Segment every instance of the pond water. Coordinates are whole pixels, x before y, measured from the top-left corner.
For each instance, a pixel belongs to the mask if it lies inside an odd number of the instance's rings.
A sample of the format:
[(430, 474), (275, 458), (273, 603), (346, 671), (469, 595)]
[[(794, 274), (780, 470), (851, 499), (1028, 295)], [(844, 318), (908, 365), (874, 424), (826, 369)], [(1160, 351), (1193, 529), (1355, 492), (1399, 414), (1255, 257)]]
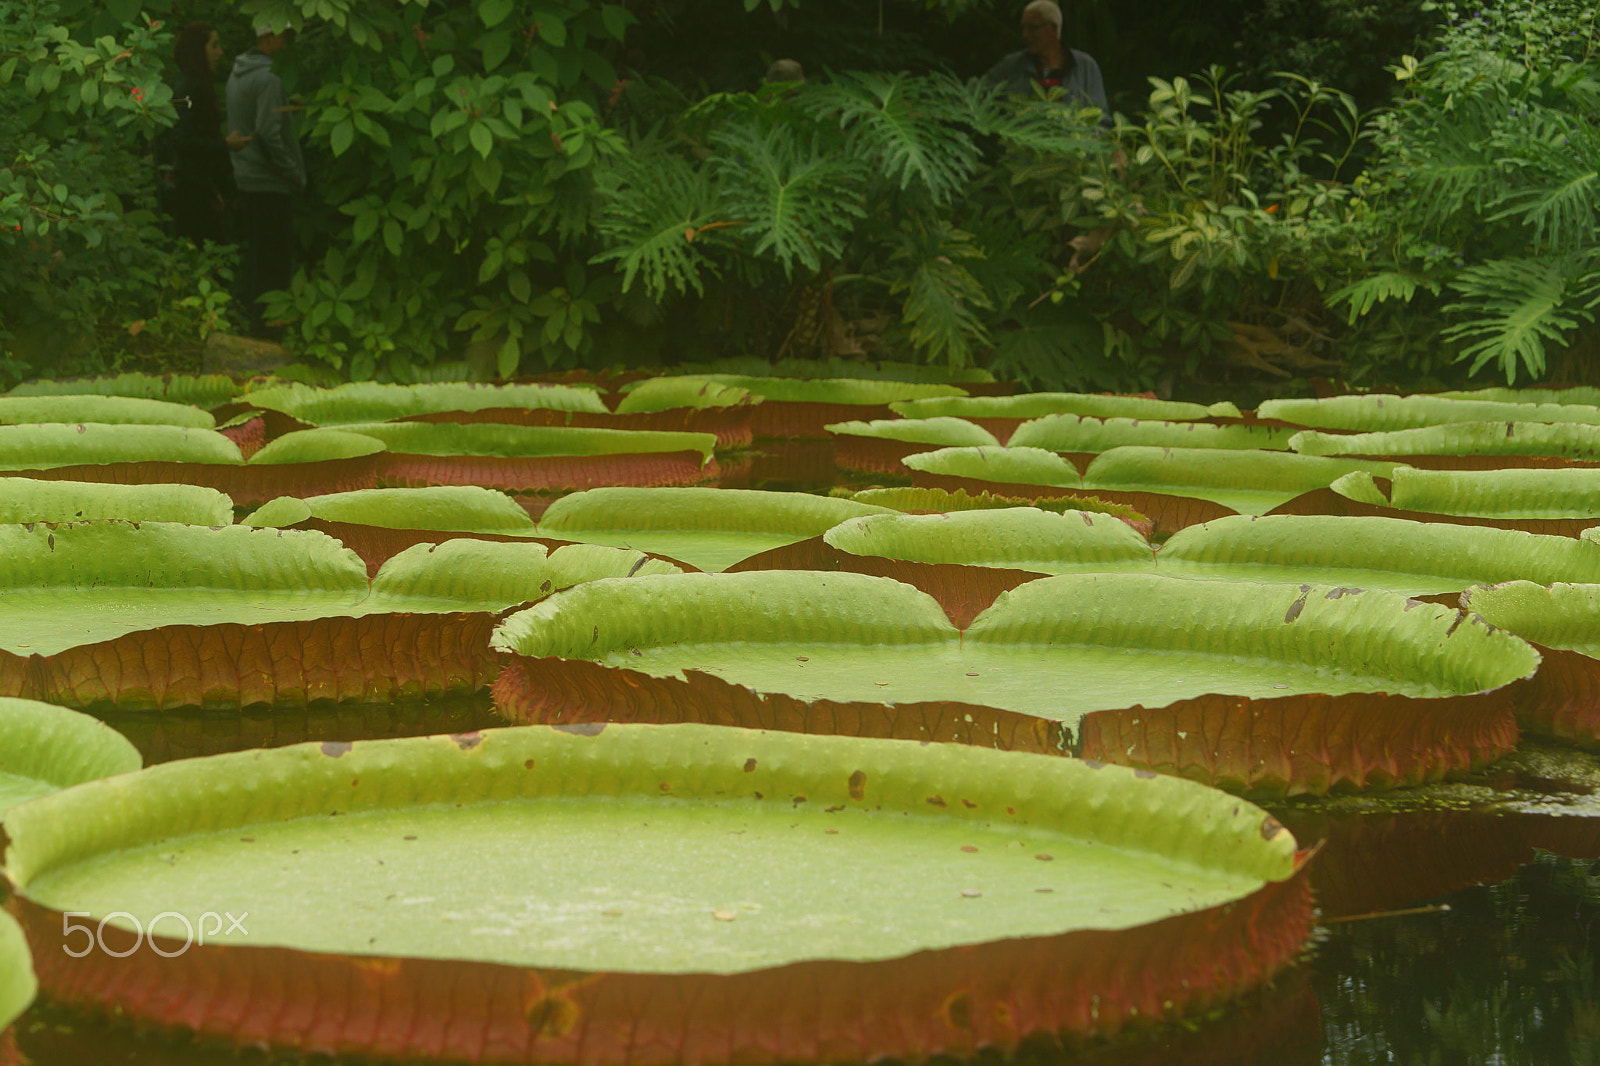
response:
[[(1033, 1064), (1239, 1066), (1365, 1066), (1376, 1062), (1420, 1066), (1600, 1066), (1600, 814), (1592, 795), (1600, 758), (1538, 744), (1466, 782), (1369, 799), (1351, 798), (1276, 806), (1272, 810), (1305, 843), (1323, 842), (1313, 868), (1325, 923), (1306, 962), (1248, 1001), (1204, 1019), (1132, 1033), (1097, 1046), (1029, 1046), (1014, 1056), (984, 1055), (985, 1066), (1011, 1061)], [(112, 716), (153, 762), (255, 746), (468, 730), (505, 724), (482, 697), (387, 707), (342, 707), (250, 717), (196, 712)], [(300, 1057), (173, 1038), (40, 1003), (16, 1024), (17, 1047), (33, 1066), (209, 1066), (306, 1061)]]

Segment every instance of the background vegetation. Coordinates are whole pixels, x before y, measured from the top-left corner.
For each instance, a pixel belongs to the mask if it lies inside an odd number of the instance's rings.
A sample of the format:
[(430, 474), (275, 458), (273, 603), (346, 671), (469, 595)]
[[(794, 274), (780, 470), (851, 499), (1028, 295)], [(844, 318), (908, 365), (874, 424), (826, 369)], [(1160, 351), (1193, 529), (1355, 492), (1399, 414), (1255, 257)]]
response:
[[(296, 25), (299, 35), (274, 64), (305, 109), (298, 115), (313, 185), (298, 204), (302, 269), (271, 306), (296, 354), (348, 377), (406, 380), (755, 356), (893, 357), (957, 366), (979, 363), (1038, 387), (1154, 391), (1197, 398), (1306, 390), (1312, 378), (1421, 388), (1485, 377), (1594, 382), (1600, 87), (1594, 10), (1574, 0), (1368, 5), (1349, 0), (1068, 4), (1067, 40), (1100, 59), (1117, 116), (1108, 126), (1059, 102), (999, 99), (975, 78), (1016, 43), (1017, 4), (982, 0), (625, 0), (491, 0), (366, 4), (343, 0), (252, 0), (243, 4), (6, 0), (0, 21), (0, 381), (189, 358), (209, 331), (230, 328), (231, 247), (197, 249), (170, 238), (156, 208), (153, 153), (175, 116), (167, 87), (174, 29), (193, 18), (217, 25), (229, 57), (247, 49), (252, 18)], [(806, 83), (762, 87), (766, 65), (783, 56), (805, 64)]]

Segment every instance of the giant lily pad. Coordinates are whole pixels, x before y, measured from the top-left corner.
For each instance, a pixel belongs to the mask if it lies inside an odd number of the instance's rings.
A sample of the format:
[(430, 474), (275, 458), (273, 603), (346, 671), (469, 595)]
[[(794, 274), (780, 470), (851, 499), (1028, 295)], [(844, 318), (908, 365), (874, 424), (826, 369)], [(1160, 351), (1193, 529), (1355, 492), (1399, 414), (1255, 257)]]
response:
[(835, 437), (835, 463), (841, 469), (867, 473), (904, 477), (909, 473), (901, 461), (908, 455), (941, 447), (958, 446), (1000, 446), (994, 435), (974, 423), (959, 419), (941, 417), (925, 419), (887, 419), (831, 423), (824, 428)]
[(890, 404), (895, 413), (908, 418), (944, 416), (972, 419), (1036, 419), (1053, 415), (1072, 415), (1095, 418), (1124, 418), (1148, 420), (1191, 421), (1214, 417), (1239, 417), (1240, 410), (1231, 403), (1204, 405), (1125, 395), (1058, 393), (1041, 392), (1001, 397), (969, 397), (912, 399)]
[(1057, 496), (1038, 498), (1022, 495), (998, 495), (984, 491), (973, 494), (960, 490), (891, 487), (862, 490), (851, 495), (858, 501), (910, 513), (941, 513), (966, 510), (1003, 509), (1021, 506), (1033, 506), (1052, 511), (1076, 510), (1116, 517), (1148, 537), (1152, 526), (1147, 518), (1129, 506), (1110, 502), (1085, 494), (1064, 494)]
[(444, 486), (427, 488), (363, 490), (305, 498), (280, 497), (243, 519), (243, 524), (255, 527), (291, 527), (312, 518), (324, 521), (398, 529), (498, 533), (533, 533), (534, 525), (526, 510), (504, 493), (472, 486)]
[(1436, 394), (1442, 397), (1459, 400), (1528, 404), (1551, 404), (1600, 406), (1600, 389), (1590, 386), (1570, 386), (1559, 388), (1522, 388), (1492, 387), (1478, 390), (1446, 391)]
[(88, 396), (0, 396), (0, 425), (55, 423), (143, 424), (179, 426), (210, 430), (216, 426), (212, 414), (193, 406), (139, 398)]
[(35, 480), (28, 477), (0, 478), (0, 523), (64, 522), (103, 519), (168, 522), (210, 526), (231, 524), (233, 515), (232, 500), (213, 489), (188, 485), (119, 485), (88, 482)]
[[(1600, 523), (1600, 469), (1578, 468), (1541, 470), (1535, 469), (1468, 471), (1439, 471), (1399, 467), (1391, 473), (1387, 504), (1398, 509), (1439, 514), (1504, 519), (1594, 519)], [(1354, 479), (1336, 484), (1335, 489), (1361, 497), (1365, 482)]]
[(31, 953), (21, 928), (10, 914), (0, 910), (0, 1054), (4, 1054), (10, 1035), (8, 1029), (12, 1022), (31, 1005), (37, 993), (38, 987), (32, 964)]
[(1507, 457), (1557, 457), (1588, 460), (1600, 458), (1600, 424), (1516, 422), (1467, 422), (1370, 433), (1329, 433), (1303, 430), (1290, 438), (1289, 447), (1304, 455), (1438, 456), (1485, 457), (1481, 465), (1510, 465), (1499, 461)]
[(1292, 430), (1276, 427), (1237, 424), (1221, 425), (1191, 421), (1163, 421), (1144, 418), (1082, 416), (1074, 414), (1056, 414), (1034, 419), (1019, 426), (1007, 441), (1008, 447), (1029, 446), (1061, 453), (1098, 453), (1122, 446), (1285, 450)]
[(209, 410), (225, 404), (241, 392), (241, 388), (230, 377), (220, 374), (194, 376), (181, 374), (156, 376), (140, 373), (128, 373), (112, 376), (26, 382), (12, 389), (8, 396), (100, 396), (142, 398), (182, 404), (189, 404)]
[(1155, 560), (1148, 541), (1126, 524), (1108, 516), (1076, 511), (1053, 513), (1030, 507), (999, 510), (970, 510), (931, 515), (888, 514), (849, 519), (824, 534), (827, 544), (849, 553), (918, 562), (1002, 567), (1047, 574), (1109, 570), (1154, 570)]
[(1517, 580), (1466, 590), (1461, 597), (1462, 607), (1542, 648), (1546, 661), (1517, 706), (1520, 721), (1526, 729), (1589, 747), (1600, 747), (1600, 584)]
[(1201, 579), (1306, 582), (1378, 589), (1415, 596), (1458, 592), (1470, 585), (1526, 578), (1542, 581), (1600, 581), (1600, 546), (1573, 538), (1380, 517), (1282, 516), (1255, 518), (1229, 517), (1186, 528), (1167, 541), (1156, 556), (1159, 571), (1170, 576)]
[[(1313, 919), (1292, 836), (1259, 808), (1194, 784), (1065, 760), (960, 748), (688, 726), (585, 729), (516, 728), (469, 735), (296, 747), (187, 760), (76, 788), (11, 811), (6, 868), (46, 995), (249, 1043), (478, 1061), (721, 1063), (910, 1058), (1015, 1043), (1032, 1032), (1111, 1033), (1136, 1016), (1176, 1017), (1266, 981), (1302, 951)], [(64, 911), (88, 912), (110, 949), (75, 958), (61, 950)], [(193, 942), (185, 930), (218, 911), (247, 916), (244, 933)], [(134, 951), (139, 920), (156, 925), (157, 942)]]
[(1269, 451), (1245, 451), (1214, 449), (1173, 449), (1146, 447), (1120, 447), (1099, 455), (1083, 474), (1083, 487), (1089, 491), (1147, 492), (1192, 497), (1210, 501), (1242, 514), (1262, 514), (1308, 490), (1327, 486), (1342, 475), (1357, 469), (1387, 477), (1395, 464), (1377, 461), (1341, 460)]
[(401, 385), (360, 382), (323, 390), (296, 384), (255, 389), (243, 398), (254, 407), (281, 412), (307, 425), (338, 426), (391, 420), (430, 413), (456, 411), (469, 412), (493, 408), (547, 409), (568, 412), (607, 413), (595, 390), (562, 385), (492, 385), (461, 383)]
[[(1256, 787), (1322, 791), (1342, 780), (1355, 785), (1426, 779), (1505, 753), (1516, 740), (1503, 687), (1534, 673), (1539, 657), (1526, 643), (1441, 606), (1420, 605), (1393, 594), (1316, 586), (1193, 581), (1129, 573), (1074, 574), (1031, 581), (1003, 595), (961, 634), (932, 598), (894, 581), (862, 575), (767, 571), (588, 583), (511, 616), (496, 630), (495, 645), (524, 657), (586, 660), (613, 668), (617, 714), (626, 714), (628, 673), (684, 680), (687, 700), (694, 670), (759, 693), (872, 705), (953, 700), (1088, 727), (1096, 712), (1135, 708), (1132, 724), (1150, 721), (1139, 744), (1126, 743), (1124, 724), (1095, 727), (1097, 738), (1115, 732), (1122, 750), (1099, 744), (1095, 757), (1138, 761), (1145, 751), (1158, 767)], [(1344, 695), (1380, 721), (1384, 764), (1372, 773), (1366, 737), (1332, 736), (1350, 725), (1335, 704)], [(514, 718), (559, 712), (560, 695), (519, 689), (520, 680), (502, 677), (495, 696)], [(1189, 728), (1187, 702), (1206, 716), (1216, 695), (1234, 704), (1234, 727)], [(1272, 708), (1298, 716), (1315, 707), (1323, 736), (1275, 733)], [(1278, 746), (1270, 759), (1250, 753), (1250, 742), (1234, 737), (1220, 751), (1211, 741), (1239, 728), (1261, 730), (1255, 747)], [(1395, 729), (1412, 737), (1406, 751), (1387, 750)]]
[[(799, 379), (728, 374), (711, 374), (677, 378), (680, 383), (708, 382), (746, 389), (753, 398), (758, 397), (764, 402), (751, 410), (750, 423), (755, 438), (800, 439), (827, 438), (826, 424), (857, 418), (888, 417), (890, 402), (920, 397), (965, 396), (963, 389), (952, 385), (849, 378)], [(625, 391), (647, 387), (642, 382), (624, 386)]]
[(616, 410), (617, 414), (657, 413), (678, 408), (704, 409), (758, 404), (763, 400), (744, 387), (706, 379), (678, 377), (652, 377), (628, 386)]
[[(143, 763), (137, 751), (123, 736), (97, 719), (70, 710), (35, 701), (0, 697), (0, 816), (13, 805), (83, 782), (140, 769)], [(0, 1030), (7, 1023), (0, 1003)], [(5, 953), (0, 945), (0, 962)]]
[(718, 571), (758, 553), (820, 535), (841, 521), (863, 515), (884, 513), (888, 509), (854, 501), (797, 493), (701, 488), (612, 488), (593, 489), (559, 499), (545, 512), (537, 528), (541, 536), (648, 551), (679, 560), (701, 570)]
[(1456, 399), (1433, 395), (1394, 395), (1366, 394), (1314, 399), (1284, 399), (1264, 401), (1257, 411), (1261, 419), (1276, 419), (1302, 426), (1362, 432), (1392, 430), (1468, 422), (1527, 422), (1600, 424), (1600, 407), (1571, 404), (1538, 404)]
[(94, 423), (60, 424), (0, 425), (0, 470), (39, 470), (67, 466), (135, 462), (162, 462), (208, 464), (241, 464), (243, 460), (237, 444), (213, 430), (166, 425), (139, 425)]

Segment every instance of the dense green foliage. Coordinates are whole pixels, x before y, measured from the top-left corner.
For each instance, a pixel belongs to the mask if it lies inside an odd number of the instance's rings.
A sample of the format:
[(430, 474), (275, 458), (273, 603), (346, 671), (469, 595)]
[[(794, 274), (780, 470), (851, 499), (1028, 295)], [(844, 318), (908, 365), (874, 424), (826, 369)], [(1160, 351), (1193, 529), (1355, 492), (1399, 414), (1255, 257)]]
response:
[[(267, 307), (300, 357), (351, 377), (414, 380), (730, 357), (909, 357), (957, 367), (977, 362), (1036, 386), (1218, 393), (1229, 388), (1300, 389), (1313, 374), (1360, 384), (1458, 382), (1482, 368), (1514, 381), (1534, 377), (1583, 378), (1600, 278), (1593, 237), (1600, 157), (1593, 13), (1578, 3), (1404, 4), (1379, 12), (1344, 2), (1219, 8), (1209, 45), (1174, 3), (1166, 34), (1148, 33), (1152, 65), (1233, 54), (1245, 75), (1163, 69), (1138, 92), (1126, 34), (1141, 18), (1073, 4), (1065, 36), (1103, 57), (1116, 116), (997, 95), (972, 77), (1013, 43), (1010, 5), (953, 0), (888, 3), (876, 11), (782, 0), (719, 7), (689, 0), (452, 0), (373, 7), (344, 0), (263, 0), (245, 14), (300, 29), (273, 64), (294, 96), (313, 186), (297, 204), (301, 270)], [(175, 348), (227, 323), (231, 250), (193, 250), (166, 237), (153, 207), (148, 146), (174, 118), (162, 67), (173, 41), (168, 9), (27, 1), (0, 7), (0, 346), (0, 376), (101, 368), (126, 360), (132, 341)], [(792, 46), (811, 80), (758, 88), (761, 68)], [(1362, 63), (1316, 44), (1332, 31), (1373, 42)], [(246, 43), (237, 13), (216, 12), (231, 51)]]

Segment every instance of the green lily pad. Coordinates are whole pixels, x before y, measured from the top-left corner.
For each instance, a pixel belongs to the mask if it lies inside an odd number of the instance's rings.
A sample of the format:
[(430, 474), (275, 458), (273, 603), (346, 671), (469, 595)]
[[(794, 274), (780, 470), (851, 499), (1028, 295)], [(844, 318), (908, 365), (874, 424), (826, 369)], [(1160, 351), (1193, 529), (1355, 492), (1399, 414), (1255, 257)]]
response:
[(749, 390), (742, 387), (698, 378), (654, 377), (624, 387), (625, 395), (615, 411), (619, 414), (656, 412), (680, 408), (702, 409), (734, 406), (761, 402), (761, 398), (752, 396)]
[(965, 391), (956, 385), (852, 378), (802, 379), (731, 374), (707, 374), (681, 378), (680, 381), (704, 380), (745, 389), (754, 395), (770, 401), (857, 405), (887, 405), (899, 401), (938, 397), (965, 397)]
[(991, 433), (974, 423), (959, 418), (936, 417), (921, 419), (884, 419), (868, 421), (850, 421), (828, 424), (827, 431), (838, 436), (859, 437), (928, 445), (932, 447), (975, 446), (999, 447), (999, 443)]
[(208, 526), (231, 524), (234, 509), (230, 498), (215, 490), (196, 486), (163, 484), (121, 485), (71, 481), (46, 481), (20, 477), (0, 478), (0, 523), (65, 522), (105, 519), (169, 522)]
[(1240, 411), (1234, 404), (1225, 402), (1208, 406), (1182, 402), (1157, 400), (1139, 396), (1062, 393), (1029, 393), (1014, 396), (914, 399), (889, 405), (896, 414), (908, 418), (947, 416), (962, 418), (1003, 418), (1036, 419), (1053, 415), (1072, 415), (1096, 418), (1123, 418), (1147, 420), (1191, 421), (1213, 417), (1240, 417)]
[(1069, 509), (1111, 515), (1136, 526), (1149, 524), (1145, 517), (1127, 505), (1107, 502), (1088, 495), (1070, 495), (1052, 498), (1032, 499), (1022, 496), (995, 495), (985, 491), (972, 495), (965, 491), (934, 488), (891, 487), (865, 490), (852, 494), (851, 498), (861, 502), (904, 512), (946, 512), (1031, 506), (1058, 513)]
[(903, 461), (905, 466), (915, 471), (1000, 483), (1075, 488), (1082, 488), (1082, 479), (1074, 466), (1052, 451), (1036, 448), (952, 447), (907, 456)]
[[(161, 969), (166, 996), (121, 995), (128, 984), (87, 980), (107, 959), (97, 952), (59, 970), (117, 1012), (162, 1023), (207, 979), (206, 1009), (184, 1015), (202, 1033), (233, 1025), (264, 973), (279, 972), (282, 1007), (251, 1023), (252, 1042), (300, 1041), (303, 1011), (327, 1000), (320, 974), (356, 970), (383, 985), (385, 1002), (417, 1005), (338, 1039), (347, 1051), (379, 1045), (410, 1060), (463, 1009), (473, 1012), (476, 1040), (516, 1048), (534, 1032), (546, 1061), (622, 1061), (629, 1046), (672, 1046), (667, 1062), (741, 1062), (762, 1046), (791, 1061), (823, 1034), (787, 1035), (815, 986), (851, 989), (827, 1014), (847, 1037), (826, 1037), (847, 1059), (924, 1058), (974, 1039), (946, 1018), (952, 996), (966, 993), (985, 1044), (1043, 1030), (1094, 1033), (1139, 1013), (1144, 990), (1156, 988), (1175, 1014), (1266, 980), (1303, 948), (1310, 924), (1310, 895), (1292, 886), (1296, 841), (1259, 807), (1189, 782), (1067, 760), (956, 747), (682, 725), (573, 731), (531, 726), (466, 735), (289, 747), (184, 760), (64, 792), (11, 812), (5, 871), (40, 932), (59, 937), (65, 910), (108, 923), (108, 943), (132, 942), (133, 922), (172, 912), (157, 931), (180, 942), (204, 913), (248, 914), (244, 934), (189, 945), (181, 963)], [(422, 990), (467, 973), (483, 991), (472, 1005)], [(1017, 994), (1046, 1005), (1023, 1022), (986, 1020)], [(1113, 963), (1082, 990), (1061, 984), (1083, 959)], [(993, 1004), (973, 987), (973, 974), (994, 974), (1007, 989)], [(886, 980), (894, 999), (863, 998), (854, 989)], [(229, 976), (202, 975), (225, 952)], [(736, 1012), (741, 1038), (715, 1023)]]
[(1280, 516), (1229, 517), (1190, 527), (1173, 535), (1156, 553), (1158, 571), (1169, 576), (1197, 579), (1327, 584), (1383, 590), (1414, 596), (1457, 592), (1471, 585), (1528, 578), (1547, 583), (1554, 581), (1600, 581), (1600, 545), (1566, 537), (1379, 517)]
[(305, 498), (279, 497), (243, 519), (242, 524), (257, 527), (292, 527), (309, 519), (376, 526), (385, 528), (492, 533), (534, 533), (534, 523), (524, 508), (504, 493), (472, 486), (443, 486), (439, 487), (361, 490)]
[(525, 385), (494, 385), (463, 383), (439, 383), (401, 385), (360, 382), (323, 389), (294, 384), (253, 390), (243, 399), (256, 407), (280, 412), (311, 426), (338, 426), (385, 421), (419, 415), (452, 411), (468, 412), (496, 408), (543, 409), (600, 414), (607, 413), (594, 388), (547, 384)]
[(649, 551), (683, 561), (701, 570), (719, 571), (758, 553), (817, 536), (850, 517), (882, 513), (887, 509), (849, 500), (798, 493), (702, 488), (644, 488), (608, 487), (571, 494), (553, 503), (537, 525), (540, 536)]
[(1303, 426), (1352, 431), (1384, 431), (1468, 422), (1600, 423), (1600, 407), (1571, 404), (1536, 404), (1457, 399), (1434, 395), (1392, 395), (1364, 394), (1315, 399), (1284, 399), (1264, 401), (1257, 410), (1261, 419), (1276, 419)]
[(692, 668), (759, 692), (777, 692), (805, 699), (894, 703), (954, 700), (1075, 724), (1085, 713), (1139, 704), (1150, 708), (1214, 692), (1262, 699), (1308, 693), (1382, 692), (1424, 698), (1459, 696), (1496, 688), (1533, 673), (1539, 656), (1523, 641), (1480, 624), (1462, 624), (1453, 609), (1411, 603), (1399, 595), (1311, 586), (1192, 581), (1138, 573), (1073, 574), (1030, 581), (1003, 595), (961, 634), (931, 597), (896, 581), (856, 574), (768, 571), (737, 574), (703, 574), (584, 584), (511, 616), (495, 631), (494, 646), (525, 656), (557, 656), (673, 678)]
[(928, 563), (951, 563), (1010, 568), (1044, 574), (1109, 570), (1155, 570), (1155, 560), (1148, 542), (1125, 523), (1109, 516), (1073, 511), (1053, 513), (1029, 507), (1000, 510), (972, 510), (930, 515), (886, 514), (849, 519), (823, 534), (827, 544), (851, 554)]
[(1352, 499), (1415, 512), (1501, 519), (1554, 519), (1600, 517), (1600, 468), (1518, 469), (1470, 471), (1428, 470), (1399, 466), (1392, 471), (1387, 499), (1371, 482), (1354, 478), (1337, 482), (1331, 487)]
[(387, 446), (383, 441), (373, 436), (344, 430), (326, 429), (313, 429), (287, 433), (268, 443), (253, 454), (248, 462), (254, 466), (281, 465), (361, 458), (387, 451)]
[(1508, 630), (1528, 640), (1548, 647), (1577, 652), (1596, 659), (1600, 655), (1600, 583), (1541, 582), (1535, 580), (1515, 580), (1469, 589), (1463, 594), (1463, 607), (1479, 615), (1492, 624)]
[(956, 368), (942, 365), (922, 364), (893, 361), (865, 362), (835, 356), (827, 359), (801, 359), (789, 358), (773, 361), (747, 356), (726, 358), (705, 363), (685, 363), (669, 369), (666, 373), (696, 376), (727, 374), (768, 378), (775, 377), (807, 380), (843, 378), (938, 384), (993, 383), (997, 379), (985, 368), (971, 366)]
[[(15, 805), (79, 783), (141, 769), (142, 760), (134, 746), (114, 729), (87, 715), (36, 701), (0, 697), (0, 815)], [(0, 979), (0, 999), (3, 999), (3, 979)], [(7, 1022), (0, 1016), (0, 1030)]]
[(35, 381), (18, 385), (10, 391), (9, 396), (101, 396), (142, 398), (195, 406), (209, 410), (226, 404), (240, 394), (241, 388), (231, 377), (219, 374), (194, 376), (181, 374), (156, 376), (140, 373), (127, 373), (121, 375), (75, 379)]
[(1241, 451), (1217, 449), (1169, 449), (1145, 447), (1119, 447), (1098, 455), (1083, 474), (1082, 487), (1087, 491), (1142, 491), (1209, 500), (1243, 514), (1262, 514), (1309, 490), (1326, 487), (1339, 477), (1356, 469), (1387, 477), (1396, 464), (1366, 460), (1342, 460), (1270, 451)]
[(1373, 455), (1388, 456), (1433, 455), (1551, 456), (1578, 459), (1600, 459), (1600, 426), (1574, 423), (1504, 422), (1468, 422), (1380, 432), (1345, 434), (1302, 431), (1290, 438), (1289, 447), (1302, 455)]
[(487, 423), (444, 423), (402, 422), (350, 424), (344, 429), (382, 441), (392, 453), (439, 456), (487, 456), (517, 458), (655, 453), (678, 451), (698, 451), (709, 462), (716, 444), (715, 434), (564, 427), (533, 427)]
[(239, 448), (232, 440), (213, 430), (164, 425), (142, 425), (83, 423), (0, 426), (0, 470), (48, 469), (53, 467), (147, 461), (242, 465), (243, 461)]
[(1239, 424), (1221, 425), (1191, 421), (1162, 421), (1139, 418), (1082, 416), (1074, 414), (1058, 414), (1034, 419), (1018, 427), (1006, 442), (1009, 447), (1030, 446), (1057, 452), (1103, 452), (1118, 446), (1156, 446), (1163, 447), (1285, 450), (1293, 431), (1282, 428)]
[(1554, 389), (1493, 387), (1477, 390), (1444, 391), (1436, 395), (1451, 399), (1526, 404), (1554, 404), (1600, 406), (1600, 388), (1589, 386), (1574, 386)]
[(0, 909), (0, 1040), (12, 1022), (30, 1006), (37, 995), (38, 985), (33, 969), (31, 953), (22, 930), (11, 915)]
[(214, 429), (216, 420), (208, 412), (193, 406), (141, 398), (86, 396), (0, 396), (0, 424), (7, 425), (38, 423), (84, 423), (168, 425), (202, 429)]

